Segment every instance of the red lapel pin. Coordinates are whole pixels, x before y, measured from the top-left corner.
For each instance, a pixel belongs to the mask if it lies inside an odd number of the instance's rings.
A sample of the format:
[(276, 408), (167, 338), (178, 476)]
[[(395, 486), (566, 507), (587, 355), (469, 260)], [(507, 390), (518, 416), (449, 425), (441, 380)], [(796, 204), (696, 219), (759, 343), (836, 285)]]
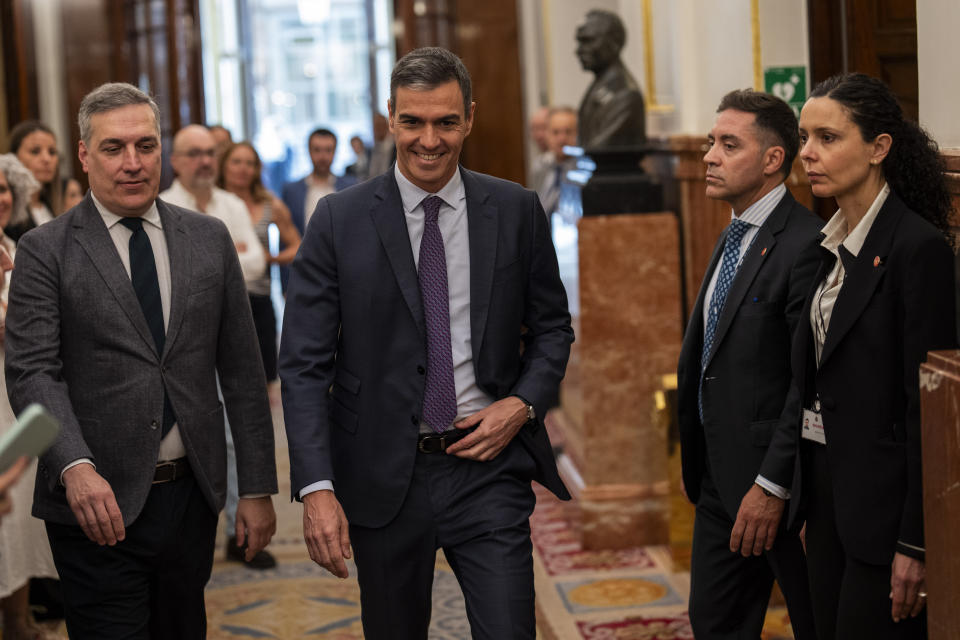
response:
[(880, 266), (881, 262), (881, 258), (878, 256), (877, 255), (874, 259), (873, 264), (874, 267), (876, 267)]
[(761, 252), (761, 256), (765, 256), (766, 253), (768, 248), (764, 247)]

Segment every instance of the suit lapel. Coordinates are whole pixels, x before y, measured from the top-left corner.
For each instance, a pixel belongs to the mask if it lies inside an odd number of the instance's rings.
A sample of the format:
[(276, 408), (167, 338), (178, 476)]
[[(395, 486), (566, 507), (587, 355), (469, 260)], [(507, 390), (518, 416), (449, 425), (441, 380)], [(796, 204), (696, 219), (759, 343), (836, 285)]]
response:
[(752, 284), (765, 260), (771, 253), (776, 243), (776, 235), (783, 230), (789, 211), (795, 201), (788, 191), (758, 231), (737, 271), (720, 314), (713, 343), (713, 352), (716, 352), (739, 309), (744, 297)]
[(425, 336), (425, 323), (418, 277), (411, 247), (409, 234), (404, 214), (403, 204), (394, 174), (391, 170), (386, 174), (375, 194), (375, 202), (370, 212), (375, 227), (405, 301), (422, 336)]
[(189, 237), (182, 226), (180, 214), (158, 199), (157, 204), (165, 237), (170, 264), (171, 290), (170, 308), (165, 341), (164, 354), (169, 352), (183, 321), (192, 270), (192, 255)]
[(893, 241), (895, 230), (903, 214), (904, 206), (897, 196), (891, 192), (876, 218), (857, 257), (852, 259), (852, 265), (843, 265), (847, 272), (841, 289), (834, 306), (820, 359), (822, 367), (839, 343), (852, 327), (863, 312), (884, 275), (886, 267), (885, 262)]
[(470, 301), (472, 350), (475, 363), (479, 361), (479, 355), (487, 319), (497, 252), (498, 226), (497, 208), (489, 203), (489, 194), (485, 191), (477, 178), (470, 171), (460, 168), (466, 196), (470, 253)]
[(73, 224), (75, 230), (74, 238), (87, 254), (99, 274), (152, 353), (156, 354), (156, 345), (145, 319), (131, 281), (125, 269), (111, 237), (90, 195), (80, 204), (81, 209)]

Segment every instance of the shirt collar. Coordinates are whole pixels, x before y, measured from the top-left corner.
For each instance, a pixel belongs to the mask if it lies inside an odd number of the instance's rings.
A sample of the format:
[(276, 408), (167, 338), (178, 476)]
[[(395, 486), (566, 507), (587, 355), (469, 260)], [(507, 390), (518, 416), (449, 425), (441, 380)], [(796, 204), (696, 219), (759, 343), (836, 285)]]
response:
[(845, 249), (855, 257), (858, 255), (880, 210), (885, 202), (890, 192), (889, 186), (885, 184), (863, 217), (852, 231), (848, 231), (846, 220), (842, 214), (842, 209), (838, 209), (821, 231), (826, 235), (820, 245), (838, 255), (838, 247), (842, 244)]
[(459, 166), (446, 185), (434, 194), (424, 190), (410, 181), (395, 163), (394, 173), (399, 189), (405, 213), (412, 213), (429, 195), (435, 195), (441, 198), (448, 206), (456, 207), (459, 202), (465, 198), (465, 191)]
[(747, 208), (739, 217), (731, 210), (731, 220), (739, 220), (756, 227), (762, 226), (766, 220), (786, 193), (786, 187), (782, 182), (769, 192)]
[[(91, 190), (91, 196), (93, 201), (107, 228), (109, 229), (122, 220), (124, 216), (120, 216), (108, 210), (97, 198), (95, 194)], [(141, 217), (142, 220), (147, 222), (162, 230), (162, 225), (158, 209), (154, 199), (146, 212)]]

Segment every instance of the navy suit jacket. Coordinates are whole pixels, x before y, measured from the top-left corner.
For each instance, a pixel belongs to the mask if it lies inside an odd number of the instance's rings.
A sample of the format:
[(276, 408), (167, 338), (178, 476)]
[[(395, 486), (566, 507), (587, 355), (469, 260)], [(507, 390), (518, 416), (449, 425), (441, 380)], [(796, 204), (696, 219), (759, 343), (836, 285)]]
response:
[[(291, 464), (291, 486), (294, 496), (304, 487), (319, 480), (331, 480), (350, 523), (366, 527), (384, 526), (399, 512), (413, 473), (425, 382), (426, 352), (425, 324), (417, 273), (398, 186), (392, 169), (381, 176), (321, 199), (291, 270), (279, 364)], [(516, 184), (460, 168), (467, 200), (470, 253), (471, 336), (476, 383), (495, 399), (517, 394), (533, 405), (539, 417), (556, 404), (573, 337), (565, 292), (560, 280), (556, 256), (537, 195)], [(527, 425), (516, 435), (537, 463), (536, 479), (562, 498), (569, 497), (558, 475), (547, 435), (539, 418), (537, 424)]]
[[(282, 192), (282, 199), (289, 209), (292, 221), (302, 237), (305, 231), (305, 203), (308, 190), (307, 177), (284, 185)], [(352, 176), (336, 176), (335, 190), (340, 191), (355, 184), (357, 180)]]
[[(956, 347), (954, 256), (941, 233), (891, 192), (880, 211), (856, 258), (841, 248), (847, 277), (834, 306), (818, 369), (815, 362), (813, 335), (808, 316), (816, 288), (835, 265), (836, 256), (823, 248), (821, 262), (806, 300), (793, 347), (794, 376), (805, 407), (819, 394), (827, 442), (826, 451), (833, 489), (837, 533), (850, 554), (867, 563), (889, 565), (895, 551), (920, 555), (899, 544), (924, 547), (919, 371), (928, 351)], [(791, 504), (791, 518), (796, 520), (802, 496)], [(792, 437), (800, 441), (800, 423), (793, 426)], [(800, 489), (813, 482), (804, 476)]]
[[(721, 257), (726, 238), (726, 232), (718, 240), (686, 330), (678, 367), (678, 408), (682, 450), (682, 471), (687, 494), (695, 503), (699, 498), (703, 471), (709, 463), (711, 475), (729, 517), (735, 520), (741, 501), (758, 474), (789, 490), (793, 481), (796, 440), (791, 435), (800, 413), (798, 397), (788, 393), (791, 385), (790, 345), (804, 299), (817, 265), (816, 239), (822, 222), (787, 192), (759, 229), (736, 274), (718, 320), (712, 353), (708, 354), (703, 385), (703, 421), (699, 416), (698, 401), (703, 335), (703, 310), (706, 287)], [(777, 432), (778, 425), (784, 425), (789, 435)]]

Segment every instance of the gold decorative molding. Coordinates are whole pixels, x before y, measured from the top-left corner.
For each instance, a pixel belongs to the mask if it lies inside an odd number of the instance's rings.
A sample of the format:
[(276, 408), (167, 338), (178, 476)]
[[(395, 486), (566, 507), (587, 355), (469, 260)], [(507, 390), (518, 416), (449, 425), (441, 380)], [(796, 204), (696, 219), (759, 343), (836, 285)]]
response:
[(761, 35), (760, 22), (760, 0), (751, 0), (751, 21), (752, 43), (753, 55), (754, 89), (757, 91), (763, 91), (764, 87), (762, 63)]
[(643, 0), (642, 5), (643, 12), (644, 56), (646, 90), (644, 94), (647, 112), (654, 113), (671, 113), (676, 110), (673, 104), (660, 104), (657, 99), (655, 53), (653, 30), (653, 17), (652, 0)]

